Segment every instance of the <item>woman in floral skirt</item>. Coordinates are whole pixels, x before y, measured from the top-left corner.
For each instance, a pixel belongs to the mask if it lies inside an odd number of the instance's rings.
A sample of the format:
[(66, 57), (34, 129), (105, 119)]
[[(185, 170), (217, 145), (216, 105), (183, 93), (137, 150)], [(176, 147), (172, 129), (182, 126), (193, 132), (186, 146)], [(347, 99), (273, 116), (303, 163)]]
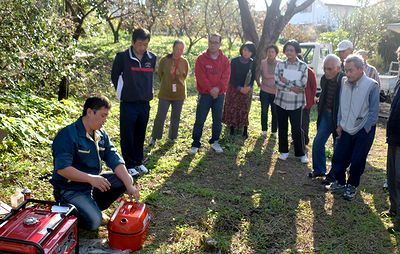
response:
[(247, 42), (240, 47), (240, 56), (232, 59), (231, 64), (231, 73), (229, 85), (226, 95), (222, 122), (230, 127), (230, 134), (234, 135), (236, 129), (243, 128), (243, 135), (246, 139), (248, 136), (248, 127), (249, 123), (248, 118), (251, 103), (252, 89), (255, 77), (255, 68), (254, 59), (256, 52), (256, 48), (253, 42)]

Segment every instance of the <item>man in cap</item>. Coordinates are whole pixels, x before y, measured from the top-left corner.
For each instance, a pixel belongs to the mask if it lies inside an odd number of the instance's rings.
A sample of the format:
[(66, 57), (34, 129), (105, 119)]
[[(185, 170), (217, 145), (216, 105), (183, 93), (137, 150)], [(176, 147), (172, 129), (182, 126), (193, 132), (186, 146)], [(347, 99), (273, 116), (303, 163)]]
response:
[(334, 51), (338, 52), (338, 56), (340, 57), (341, 61), (341, 69), (343, 73), (344, 71), (344, 62), (347, 57), (348, 56), (353, 53), (353, 44), (351, 41), (347, 40), (343, 40), (337, 45), (337, 49)]
[(376, 68), (368, 63), (367, 61), (368, 59), (368, 51), (361, 49), (357, 51), (356, 54), (361, 55), (364, 60), (364, 71), (367, 76), (377, 81), (379, 86), (380, 86), (380, 81), (379, 74)]

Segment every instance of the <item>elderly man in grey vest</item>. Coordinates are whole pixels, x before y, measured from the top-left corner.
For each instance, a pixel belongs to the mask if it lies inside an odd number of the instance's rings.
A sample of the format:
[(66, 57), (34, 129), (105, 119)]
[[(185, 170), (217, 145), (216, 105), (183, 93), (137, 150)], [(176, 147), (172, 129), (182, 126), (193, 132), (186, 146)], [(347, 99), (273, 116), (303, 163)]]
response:
[[(336, 131), (338, 136), (332, 160), (332, 167), (327, 177), (332, 182), (325, 188), (337, 193), (343, 193), (343, 198), (347, 200), (352, 200), (360, 183), (361, 176), (364, 172), (367, 156), (374, 140), (376, 125), (378, 119), (379, 105), (379, 87), (376, 81), (366, 76), (363, 70), (364, 64), (363, 59), (357, 55), (349, 55), (345, 61), (345, 68), (346, 76), (343, 81), (340, 96), (340, 104), (337, 119), (337, 127)], [(346, 168), (350, 166), (349, 176), (346, 181)]]

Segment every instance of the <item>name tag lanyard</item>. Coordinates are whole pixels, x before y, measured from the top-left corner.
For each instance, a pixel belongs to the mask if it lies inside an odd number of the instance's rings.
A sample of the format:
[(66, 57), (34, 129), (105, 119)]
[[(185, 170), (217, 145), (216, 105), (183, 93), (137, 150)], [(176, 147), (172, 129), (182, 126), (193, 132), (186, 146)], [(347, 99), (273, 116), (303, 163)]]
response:
[(177, 90), (176, 74), (178, 69), (179, 65), (180, 58), (179, 58), (175, 60), (174, 61), (174, 62), (172, 74), (172, 81), (173, 79), (174, 83), (172, 83), (172, 92), (176, 92)]

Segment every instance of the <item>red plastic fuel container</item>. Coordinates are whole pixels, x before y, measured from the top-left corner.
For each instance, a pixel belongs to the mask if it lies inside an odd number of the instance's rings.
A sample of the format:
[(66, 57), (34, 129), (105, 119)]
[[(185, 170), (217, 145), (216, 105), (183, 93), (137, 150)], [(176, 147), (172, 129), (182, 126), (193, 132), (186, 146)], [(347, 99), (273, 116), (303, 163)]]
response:
[(130, 250), (134, 251), (141, 248), (147, 236), (149, 228), (149, 224), (151, 217), (149, 213), (149, 210), (146, 204), (134, 201), (128, 201), (123, 198), (119, 205), (113, 214), (107, 226), (108, 230), (108, 236), (109, 244), (112, 249), (123, 250)]

